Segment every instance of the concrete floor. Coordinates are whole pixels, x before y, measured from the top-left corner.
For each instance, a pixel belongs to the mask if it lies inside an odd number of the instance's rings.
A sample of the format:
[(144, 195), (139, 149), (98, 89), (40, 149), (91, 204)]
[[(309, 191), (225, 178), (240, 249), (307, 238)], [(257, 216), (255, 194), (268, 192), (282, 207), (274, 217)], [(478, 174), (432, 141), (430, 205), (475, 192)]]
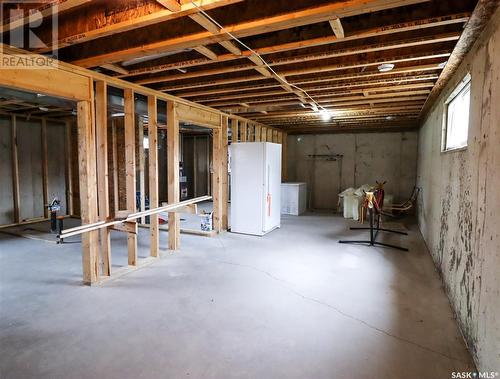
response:
[[(437, 273), (419, 234), (412, 228), (410, 237), (391, 236), (387, 241), (405, 244), (410, 252), (338, 244), (337, 239), (359, 237), (365, 234), (346, 230), (354, 223), (335, 216), (318, 214), (283, 218), (282, 228), (263, 238), (226, 233), (215, 238), (181, 235), (182, 250), (174, 254), (165, 252), (158, 262), (98, 287), (81, 286), (80, 244), (57, 245), (0, 234), (0, 378), (49, 378), (53, 379), (130, 378), (342, 378), (351, 379), (450, 378), (452, 371), (470, 370), (473, 366), (458, 329)], [(126, 239), (116, 232), (113, 238), (113, 265), (126, 265)], [(140, 229), (139, 244), (143, 258), (148, 255), (148, 231)], [(161, 236), (162, 247), (167, 244), (164, 231)]]

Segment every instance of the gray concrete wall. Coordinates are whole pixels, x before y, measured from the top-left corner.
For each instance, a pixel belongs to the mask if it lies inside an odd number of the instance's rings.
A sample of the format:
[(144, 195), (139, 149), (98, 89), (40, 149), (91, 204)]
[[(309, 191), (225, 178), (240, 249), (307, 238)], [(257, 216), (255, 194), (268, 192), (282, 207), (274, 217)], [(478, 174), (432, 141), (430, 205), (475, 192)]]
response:
[(61, 202), (61, 214), (67, 214), (67, 205), (66, 176), (66, 161), (65, 157), (66, 151), (66, 138), (65, 140), (66, 126), (64, 123), (58, 123), (50, 121), (47, 124), (47, 129), (48, 181), (48, 192), (49, 202), (56, 196)]
[[(30, 220), (34, 218), (43, 217), (44, 213), (43, 186), (42, 159), (42, 143), (41, 120), (37, 119), (28, 120), (21, 116), (17, 116), (17, 134), (20, 206), (20, 221)], [(66, 203), (65, 142), (65, 124), (47, 121), (47, 145), (48, 189), (49, 201), (56, 196), (61, 200), (61, 214), (66, 214), (67, 210)], [(13, 182), (12, 175), (12, 150), (11, 137), (12, 127), (11, 118), (7, 116), (0, 116), (0, 225), (10, 224), (14, 222)]]
[[(489, 371), (500, 371), (500, 257), (500, 197), (498, 193), (500, 186), (500, 13), (498, 10), (492, 21), (439, 98), (424, 123), (419, 135), (418, 174), (418, 184), (422, 189), (418, 214), (420, 229), (441, 275), (464, 336), (479, 369)], [(471, 75), (471, 99), (469, 125), (468, 147), (462, 151), (441, 153), (442, 120), (445, 100), (468, 71)]]
[(17, 116), (17, 135), (19, 174), (20, 208), (20, 220), (22, 221), (44, 216), (43, 190), (42, 167), (41, 124), (39, 120), (35, 121), (29, 121)]
[[(358, 187), (364, 184), (375, 184), (375, 181), (387, 181), (385, 188), (387, 194), (393, 194), (396, 201), (405, 199), (409, 197), (415, 184), (417, 151), (417, 132), (393, 132), (389, 133), (358, 133), (289, 135), (287, 160), (288, 168), (288, 181), (308, 182), (308, 207), (315, 209), (335, 209), (337, 205), (339, 189), (343, 190), (349, 187)], [(313, 154), (339, 154), (343, 155), (342, 161), (330, 161), (323, 159), (314, 159), (307, 157)]]
[(12, 146), (11, 141), (12, 137), (11, 132), (11, 121), (10, 117), (0, 116), (0, 194), (0, 224), (10, 224), (14, 222), (13, 201), (12, 163)]

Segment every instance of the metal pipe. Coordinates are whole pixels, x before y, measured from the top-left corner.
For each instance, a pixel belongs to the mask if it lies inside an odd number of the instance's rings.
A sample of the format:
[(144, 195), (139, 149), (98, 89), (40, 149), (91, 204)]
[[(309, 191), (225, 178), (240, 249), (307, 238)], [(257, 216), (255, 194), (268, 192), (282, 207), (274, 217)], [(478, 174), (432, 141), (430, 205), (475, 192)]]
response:
[(120, 220), (114, 220), (105, 222), (101, 221), (95, 223), (84, 225), (70, 229), (64, 230), (58, 235), (58, 240), (60, 241), (66, 238), (100, 229), (135, 220), (144, 216), (156, 214), (169, 211), (189, 205), (213, 199), (211, 196), (203, 196), (197, 198), (167, 205), (162, 207), (135, 213), (129, 215), (125, 218)]

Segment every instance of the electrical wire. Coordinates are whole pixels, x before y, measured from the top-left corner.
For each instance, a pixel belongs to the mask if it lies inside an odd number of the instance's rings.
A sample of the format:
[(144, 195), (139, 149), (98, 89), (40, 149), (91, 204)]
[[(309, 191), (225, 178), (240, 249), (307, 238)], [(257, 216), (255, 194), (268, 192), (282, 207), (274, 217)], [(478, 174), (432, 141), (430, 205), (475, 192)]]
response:
[(209, 15), (199, 6), (195, 2), (191, 0), (191, 4), (198, 9), (201, 14), (202, 14), (211, 21), (224, 33), (228, 35), (242, 46), (252, 53), (257, 56), (266, 67), (274, 74), (276, 78), (284, 84), (296, 89), (301, 92), (305, 94), (312, 102), (319, 111), (320, 108), (321, 112), (326, 112), (330, 115), (329, 111), (321, 105), (303, 89), (294, 84), (290, 83), (284, 78), (274, 71), (274, 69), (263, 59), (261, 55), (247, 45), (235, 36)]

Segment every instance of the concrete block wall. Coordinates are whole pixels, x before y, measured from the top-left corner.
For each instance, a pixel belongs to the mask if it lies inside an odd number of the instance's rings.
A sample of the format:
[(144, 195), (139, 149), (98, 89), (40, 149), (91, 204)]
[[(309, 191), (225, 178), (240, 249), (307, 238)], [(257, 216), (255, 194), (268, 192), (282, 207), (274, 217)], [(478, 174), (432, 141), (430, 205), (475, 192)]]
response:
[[(425, 120), (419, 134), (418, 173), (417, 183), (422, 189), (418, 214), (420, 229), (443, 280), (458, 321), (469, 348), (480, 371), (500, 371), (500, 197), (498, 192), (500, 188), (500, 9), (483, 33), (437, 101)], [(441, 152), (441, 139), (444, 103), (455, 87), (467, 73), (471, 73), (471, 98), (469, 124), (468, 146), (463, 151)]]
[[(358, 187), (364, 184), (373, 184), (377, 181), (387, 181), (385, 187), (386, 193), (394, 195), (395, 201), (406, 200), (410, 195), (415, 184), (417, 153), (417, 132), (412, 130), (407, 132), (315, 134), (293, 135), (288, 135), (287, 172), (289, 182), (306, 182), (308, 186), (308, 208), (329, 210), (336, 209), (339, 190), (343, 190), (349, 187)], [(338, 154), (343, 155), (342, 161), (330, 161), (323, 159), (313, 159), (308, 156), (314, 154)]]

